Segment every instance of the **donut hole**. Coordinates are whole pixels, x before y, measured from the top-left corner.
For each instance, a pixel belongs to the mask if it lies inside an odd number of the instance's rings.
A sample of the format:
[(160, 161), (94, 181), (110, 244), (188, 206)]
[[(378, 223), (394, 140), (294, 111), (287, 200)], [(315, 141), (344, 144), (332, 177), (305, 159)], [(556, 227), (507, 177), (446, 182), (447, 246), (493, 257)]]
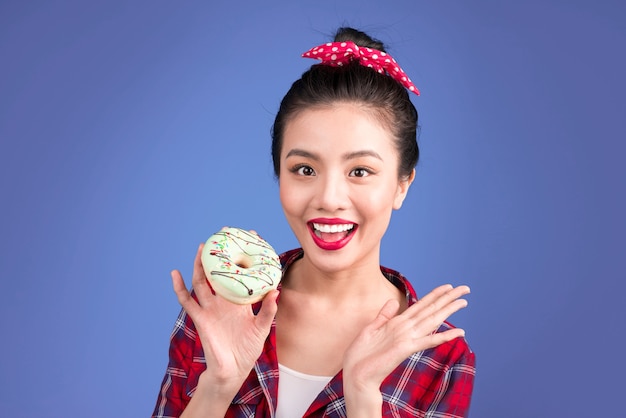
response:
[(253, 262), (252, 258), (247, 255), (243, 253), (239, 254), (237, 254), (233, 256), (232, 260), (234, 264), (235, 264), (239, 267), (245, 269), (252, 267), (253, 263)]

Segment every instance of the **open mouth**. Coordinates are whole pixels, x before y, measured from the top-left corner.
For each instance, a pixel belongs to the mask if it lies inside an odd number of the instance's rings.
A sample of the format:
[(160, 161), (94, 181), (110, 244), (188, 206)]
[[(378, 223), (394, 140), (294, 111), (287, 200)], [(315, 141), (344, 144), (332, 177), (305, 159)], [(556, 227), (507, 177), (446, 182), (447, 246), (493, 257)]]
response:
[(332, 242), (337, 241), (341, 239), (349, 234), (354, 230), (355, 224), (327, 224), (313, 223), (312, 225), (315, 235), (321, 239)]
[(344, 247), (351, 239), (358, 226), (357, 224), (345, 221), (331, 220), (323, 220), (326, 222), (319, 222), (322, 220), (314, 220), (309, 222), (309, 228), (314, 241), (320, 248), (327, 250), (336, 250)]

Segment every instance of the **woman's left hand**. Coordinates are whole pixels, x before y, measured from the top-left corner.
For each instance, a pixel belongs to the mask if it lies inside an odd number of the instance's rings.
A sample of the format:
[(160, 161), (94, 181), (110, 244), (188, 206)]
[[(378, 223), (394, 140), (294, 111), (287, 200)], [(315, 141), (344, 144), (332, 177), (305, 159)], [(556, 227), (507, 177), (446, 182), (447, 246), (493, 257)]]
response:
[(363, 329), (346, 351), (343, 362), (344, 392), (348, 409), (351, 415), (356, 415), (355, 407), (361, 411), (371, 402), (373, 393), (378, 393), (377, 401), (382, 401), (380, 394), (380, 386), (384, 379), (403, 361), (413, 353), (432, 348), (456, 338), (464, 336), (464, 329), (455, 328), (439, 333), (435, 332), (444, 321), (454, 313), (468, 305), (461, 297), (471, 292), (468, 286), (453, 287), (449, 285), (444, 285), (437, 288), (398, 315), (399, 303), (392, 299), (385, 304), (374, 321)]

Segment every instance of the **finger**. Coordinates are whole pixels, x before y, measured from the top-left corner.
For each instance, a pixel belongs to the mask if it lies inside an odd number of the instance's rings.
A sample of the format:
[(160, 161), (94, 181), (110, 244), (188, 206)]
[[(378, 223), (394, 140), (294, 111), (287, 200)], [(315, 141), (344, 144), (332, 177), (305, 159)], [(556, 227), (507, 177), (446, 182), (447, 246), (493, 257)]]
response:
[(257, 328), (266, 335), (270, 328), (277, 311), (277, 299), (280, 292), (276, 290), (272, 290), (265, 296), (262, 302), (261, 308), (256, 316), (256, 320)]
[(460, 328), (452, 328), (452, 329), (439, 333), (429, 335), (421, 339), (421, 340), (418, 344), (418, 349), (421, 350), (432, 348), (453, 340), (457, 338), (465, 336), (465, 331)]
[(470, 290), (468, 286), (463, 285), (451, 289), (447, 292), (441, 295), (435, 300), (433, 301), (432, 306), (435, 310), (441, 309), (449, 304), (465, 295), (470, 293)]
[(452, 315), (462, 309), (468, 306), (468, 301), (465, 299), (457, 299), (452, 301), (445, 306), (441, 308), (437, 314), (438, 318), (437, 319), (440, 323), (448, 319)]
[(453, 314), (459, 310), (467, 306), (467, 301), (464, 299), (458, 299), (451, 302), (437, 311), (430, 314), (424, 317), (419, 317), (415, 319), (417, 333), (423, 335), (434, 333), (440, 326), (444, 322)]
[(454, 299), (464, 295), (470, 293), (470, 289), (467, 285), (462, 285), (455, 287), (449, 284), (447, 284), (438, 287), (432, 291), (427, 295), (421, 299), (424, 303), (431, 303), (438, 300), (445, 299)]
[(209, 286), (204, 270), (201, 259), (202, 253), (204, 247), (204, 243), (201, 243), (198, 248), (194, 262), (194, 266), (192, 280), (192, 286), (195, 292), (199, 302), (201, 306), (205, 306), (209, 298), (214, 294)]
[(186, 299), (189, 295), (188, 291), (185, 284), (181, 274), (178, 270), (172, 270), (171, 273), (172, 282), (174, 291), (178, 297), (179, 301)]
[(416, 303), (409, 307), (405, 313), (408, 316), (414, 316), (425, 309), (433, 306), (433, 303), (437, 301), (440, 297), (448, 292), (454, 288), (449, 284), (445, 284), (438, 287), (419, 299)]
[(421, 301), (422, 304), (429, 304), (436, 300), (443, 295), (454, 289), (454, 287), (450, 284), (446, 284), (439, 286), (434, 289), (426, 295), (418, 300), (418, 305)]
[(398, 313), (400, 306), (399, 302), (393, 299), (389, 299), (383, 306), (376, 317), (373, 322), (367, 326), (375, 331), (383, 326)]
[(252, 229), (250, 230), (249, 231), (249, 232), (255, 235), (259, 238), (262, 239), (262, 238), (256, 230)]
[(191, 312), (194, 312), (198, 306), (196, 302), (190, 294), (188, 290), (185, 285), (184, 281), (181, 274), (178, 270), (173, 270), (171, 273), (172, 282), (174, 291), (176, 293), (179, 303), (187, 313), (191, 316)]
[(471, 292), (470, 291), (469, 287), (464, 285), (453, 288), (451, 285), (444, 285), (435, 289), (411, 307), (410, 315), (419, 320), (429, 315), (434, 315), (441, 309), (453, 301)]
[[(437, 300), (436, 305), (439, 309), (443, 309), (450, 304), (454, 303), (460, 299), (461, 297), (470, 293), (470, 290), (468, 286), (463, 285), (455, 288), (443, 295)], [(466, 302), (462, 307), (466, 306)]]

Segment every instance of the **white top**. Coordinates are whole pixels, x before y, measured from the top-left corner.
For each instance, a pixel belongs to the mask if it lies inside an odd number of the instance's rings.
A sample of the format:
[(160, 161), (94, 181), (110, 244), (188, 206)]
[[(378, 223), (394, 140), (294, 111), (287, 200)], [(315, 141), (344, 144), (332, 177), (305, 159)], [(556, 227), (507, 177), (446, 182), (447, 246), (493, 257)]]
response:
[(278, 403), (276, 413), (276, 418), (289, 418), (302, 417), (312, 403), (323, 389), (330, 381), (333, 377), (309, 375), (288, 368), (279, 363)]

